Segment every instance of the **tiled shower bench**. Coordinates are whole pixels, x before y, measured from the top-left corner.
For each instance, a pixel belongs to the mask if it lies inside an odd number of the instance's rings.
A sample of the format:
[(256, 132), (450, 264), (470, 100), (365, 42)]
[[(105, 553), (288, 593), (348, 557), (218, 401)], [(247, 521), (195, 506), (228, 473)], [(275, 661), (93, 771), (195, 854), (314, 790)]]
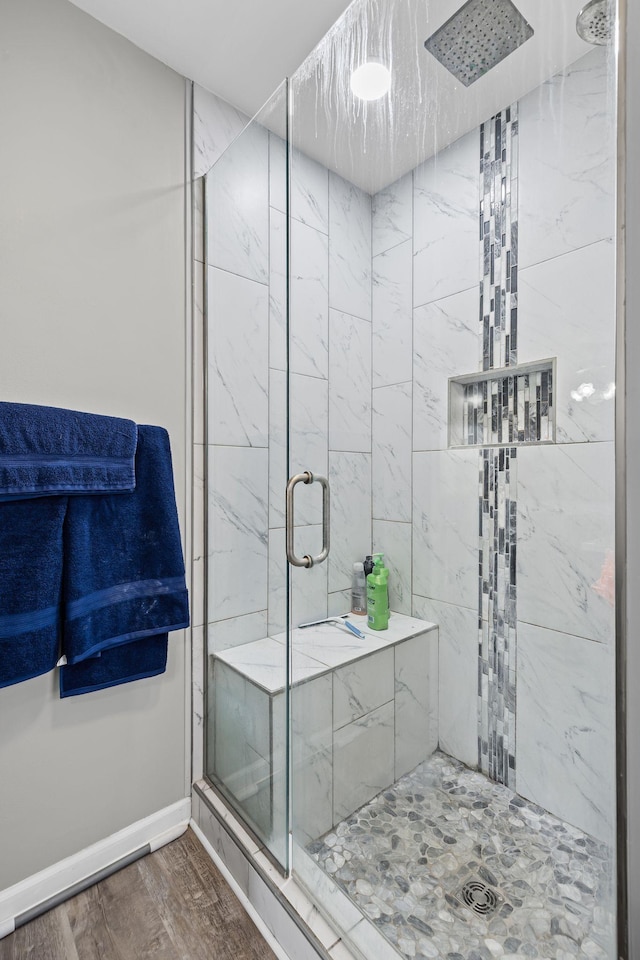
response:
[[(293, 832), (300, 843), (320, 836), (433, 753), (438, 742), (438, 627), (434, 624), (393, 612), (386, 632), (369, 630), (365, 618), (349, 617), (366, 636), (359, 640), (342, 625), (326, 624), (292, 631), (292, 692)], [(229, 793), (261, 836), (271, 844), (285, 828), (285, 736), (286, 634), (276, 635), (212, 654), (209, 659), (210, 689), (214, 691), (213, 729), (208, 741), (208, 769), (225, 792)]]

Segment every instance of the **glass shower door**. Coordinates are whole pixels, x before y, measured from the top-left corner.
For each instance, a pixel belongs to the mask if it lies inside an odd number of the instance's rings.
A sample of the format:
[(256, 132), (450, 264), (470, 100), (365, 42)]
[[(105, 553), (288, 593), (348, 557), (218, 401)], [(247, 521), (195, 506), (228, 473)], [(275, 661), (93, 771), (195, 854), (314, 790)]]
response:
[[(331, 490), (330, 553), (325, 563), (291, 571), (292, 870), (362, 957), (591, 956), (611, 960), (615, 955), (615, 803), (614, 438), (616, 70), (614, 5), (517, 1), (356, 0), (291, 80), (290, 471), (327, 475)], [(388, 630), (376, 632), (349, 611), (353, 564), (375, 550), (385, 554), (392, 612)], [(320, 489), (296, 489), (296, 554), (316, 554), (322, 545)], [(351, 79), (366, 60), (389, 68), (391, 88), (375, 100), (356, 95)], [(329, 618), (335, 622), (300, 628), (300, 624)], [(365, 636), (349, 633), (345, 615)]]
[(284, 83), (214, 165), (206, 177), (207, 233), (207, 368), (208, 372), (207, 479), (208, 484), (207, 671), (205, 774), (284, 870), (288, 867), (287, 734), (288, 651), (286, 629), (288, 587), (285, 554), (284, 492), (287, 475), (286, 411), (287, 343), (287, 97)]

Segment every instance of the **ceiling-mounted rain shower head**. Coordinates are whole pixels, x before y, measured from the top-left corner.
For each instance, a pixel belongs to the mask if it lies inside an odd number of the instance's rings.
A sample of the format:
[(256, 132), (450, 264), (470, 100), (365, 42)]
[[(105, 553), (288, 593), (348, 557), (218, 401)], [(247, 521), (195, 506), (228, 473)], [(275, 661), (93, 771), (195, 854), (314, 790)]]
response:
[(468, 0), (450, 19), (425, 41), (425, 47), (450, 72), (467, 87), (476, 81), (513, 52), (534, 34), (534, 30), (510, 0)]
[(581, 39), (591, 44), (598, 45), (605, 45), (612, 39), (614, 23), (613, 10), (610, 0), (592, 0), (581, 10), (576, 19), (576, 30)]

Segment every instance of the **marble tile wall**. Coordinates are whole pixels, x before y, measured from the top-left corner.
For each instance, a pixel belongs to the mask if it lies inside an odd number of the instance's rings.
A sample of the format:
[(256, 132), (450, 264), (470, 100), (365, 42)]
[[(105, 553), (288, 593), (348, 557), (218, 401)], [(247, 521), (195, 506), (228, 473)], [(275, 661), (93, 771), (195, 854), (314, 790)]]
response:
[[(320, 577), (297, 581), (296, 619), (341, 612), (348, 601), (350, 563), (369, 547), (386, 553), (392, 572), (392, 606), (440, 622), (440, 746), (468, 764), (477, 763), (478, 712), (469, 699), (478, 683), (478, 453), (447, 448), (447, 380), (484, 367), (483, 339), (478, 334), (478, 277), (479, 131), (472, 132), (371, 199), (300, 154), (293, 157), (292, 384), (295, 406), (292, 468), (307, 469), (309, 456), (323, 464), (347, 500), (339, 507), (342, 545)], [(518, 451), (517, 518), (518, 632), (524, 624), (582, 645), (587, 663), (594, 663), (595, 644), (611, 644), (614, 617), (607, 593), (612, 548), (614, 242), (613, 238), (613, 143), (606, 49), (595, 50), (518, 103), (518, 300), (517, 358), (520, 364), (556, 356), (556, 446)], [(277, 177), (283, 144), (271, 134), (267, 211), (244, 227), (243, 242), (254, 244), (259, 264), (245, 281), (267, 287), (269, 431), (271, 442), (267, 487), (268, 534), (254, 555), (268, 558), (267, 594), (261, 576), (254, 585), (256, 609), (231, 610), (228, 627), (208, 627), (214, 643), (232, 644), (246, 627), (249, 641), (267, 620), (269, 631), (284, 624), (284, 563), (276, 560), (284, 541), (281, 489), (285, 479), (283, 403), (286, 359), (284, 335), (285, 247), (284, 196)], [(518, 715), (516, 751), (523, 763), (520, 789), (534, 802), (548, 803), (532, 751), (530, 705), (541, 699), (540, 675), (527, 676), (531, 659), (524, 657), (517, 676)], [(225, 413), (224, 427), (257, 454), (265, 413), (240, 408)], [(318, 500), (307, 490), (297, 503), (301, 542), (316, 550), (320, 516)], [(573, 676), (571, 656), (554, 658), (555, 682), (574, 706), (578, 723), (585, 681)], [(567, 809), (550, 810), (602, 835), (606, 820), (587, 811), (584, 791), (576, 791)], [(494, 365), (513, 361), (510, 315), (498, 305), (504, 325), (494, 343)], [(562, 758), (569, 737), (566, 726), (545, 737), (545, 749)], [(257, 399), (265, 382), (264, 367), (251, 371), (251, 390)], [(251, 528), (229, 524), (234, 538), (252, 538)], [(233, 516), (230, 505), (218, 502), (219, 523)], [(259, 252), (265, 236), (269, 255), (265, 274)], [(232, 243), (220, 244), (221, 257), (232, 257)], [(603, 751), (586, 749), (596, 767)], [(264, 155), (264, 145), (254, 144), (252, 156)]]
[[(478, 260), (478, 204), (489, 194), (478, 186), (479, 131), (474, 131), (373, 198), (373, 422), (374, 534), (384, 523), (386, 537), (410, 524), (413, 556), (402, 568), (411, 571), (412, 613), (439, 623), (440, 747), (470, 765), (478, 765), (478, 549), (477, 452), (447, 449), (447, 379), (490, 367), (558, 358), (555, 381), (556, 445), (517, 450), (518, 474), (510, 478), (516, 516), (505, 517), (506, 497), (499, 495), (503, 520), (498, 526), (511, 555), (495, 550), (495, 587), (503, 592), (495, 633), (537, 630), (537, 648), (524, 633), (525, 651), (515, 674), (515, 657), (506, 669), (506, 694), (518, 703), (516, 722), (511, 715), (510, 737), (523, 768), (514, 788), (569, 821), (606, 839), (612, 808), (601, 798), (589, 804), (590, 777), (611, 783), (613, 680), (594, 664), (613, 640), (613, 611), (610, 600), (613, 529), (614, 263), (613, 134), (607, 50), (595, 50), (518, 103), (518, 152), (505, 149), (504, 163), (513, 164), (510, 200), (518, 216), (518, 244), (493, 221), (493, 231), (500, 241), (493, 280), (500, 271), (513, 303), (488, 296), (489, 330), (484, 338), (478, 334), (478, 280), (485, 264)], [(553, 685), (571, 706), (572, 718), (556, 710), (536, 740), (537, 721), (544, 698), (544, 671), (532, 671), (531, 649), (545, 651), (555, 635), (559, 646), (553, 658)], [(569, 758), (575, 750), (588, 758), (575, 778), (582, 787), (569, 786)], [(410, 403), (412, 470), (406, 468), (407, 436), (405, 410)], [(507, 603), (512, 574), (518, 578), (517, 612)], [(412, 514), (408, 522), (400, 493), (411, 486)], [(558, 768), (554, 791), (544, 786), (544, 769)], [(511, 310), (517, 293), (518, 325), (512, 341)], [(588, 677), (572, 668), (583, 650)], [(517, 529), (516, 549), (511, 553), (509, 530)], [(597, 692), (597, 709), (593, 704), (590, 683)]]

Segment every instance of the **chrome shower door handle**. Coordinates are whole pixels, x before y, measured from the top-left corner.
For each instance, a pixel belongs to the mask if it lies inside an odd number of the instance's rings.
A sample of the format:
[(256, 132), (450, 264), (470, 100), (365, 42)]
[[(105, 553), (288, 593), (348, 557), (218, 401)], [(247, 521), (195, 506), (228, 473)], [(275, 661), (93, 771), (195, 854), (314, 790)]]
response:
[[(328, 557), (330, 548), (330, 493), (328, 480), (324, 477), (315, 475), (309, 471), (292, 476), (288, 481), (286, 491), (286, 546), (288, 562), (293, 566), (309, 568), (322, 562)], [(323, 489), (323, 543), (321, 552), (316, 556), (305, 555), (301, 559), (294, 554), (294, 490), (296, 485), (301, 482), (308, 484), (315, 482), (320, 483)]]

